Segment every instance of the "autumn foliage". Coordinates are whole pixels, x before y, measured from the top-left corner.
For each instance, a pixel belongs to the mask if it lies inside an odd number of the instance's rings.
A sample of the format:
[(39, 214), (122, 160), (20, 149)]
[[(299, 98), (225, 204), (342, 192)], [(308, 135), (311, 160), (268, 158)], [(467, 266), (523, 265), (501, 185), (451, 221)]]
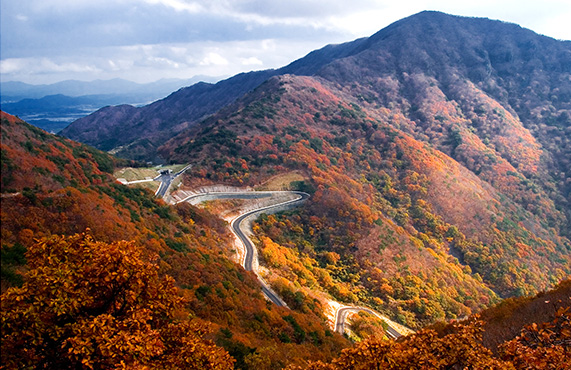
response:
[[(464, 322), (450, 324), (438, 330), (425, 329), (396, 341), (387, 341), (376, 338), (365, 341), (352, 348), (344, 350), (338, 358), (331, 363), (313, 362), (303, 369), (320, 370), (420, 369), (500, 369), (504, 370), (527, 369), (568, 369), (571, 359), (571, 317), (568, 307), (558, 311), (553, 321), (539, 325), (534, 323), (527, 326), (518, 337), (503, 344), (500, 348), (500, 355), (496, 356), (491, 350), (483, 346), (482, 341), (483, 323), (477, 315)], [(288, 370), (297, 370), (302, 368), (291, 366)]]
[[(130, 321), (141, 319), (141, 334), (132, 338), (133, 351), (143, 351), (141, 339), (146, 334), (145, 344), (150, 342), (149, 353), (166, 353), (175, 347), (182, 357), (172, 359), (180, 369), (189, 367), (182, 362), (195, 357), (183, 355), (186, 350), (195, 351), (186, 344), (200, 341), (207, 325), (212, 331), (204, 336), (227, 350), (234, 359), (236, 368), (274, 369), (309, 359), (329, 360), (350, 343), (344, 337), (331, 331), (323, 314), (321, 305), (304, 296), (291, 296), (304, 311), (295, 312), (269, 304), (264, 298), (255, 275), (246, 271), (232, 260), (235, 254), (227, 223), (207, 210), (197, 208), (185, 203), (172, 207), (157, 199), (148, 190), (116, 184), (109, 173), (91, 176), (100, 163), (113, 165), (113, 159), (107, 154), (44, 132), (8, 115), (2, 115), (2, 163), (9, 171), (2, 170), (1, 250), (2, 294), (11, 288), (12, 295), (33, 288), (28, 283), (31, 266), (26, 250), (38, 251), (37, 241), (47, 242), (62, 235), (74, 238), (89, 228), (89, 237), (105, 245), (131, 245), (145, 262), (151, 256), (161, 282), (166, 275), (173, 277), (177, 292), (184, 299), (175, 311), (176, 318), (195, 318), (190, 322), (168, 319), (169, 329), (165, 327), (155, 334), (149, 334), (142, 328), (154, 325), (155, 317), (145, 309)], [(61, 180), (58, 172), (47, 172), (25, 163), (35, 163), (47, 168), (58, 168), (58, 163), (73, 167), (93, 182), (52, 181), (54, 176)], [(125, 321), (99, 317), (93, 319), (100, 334), (106, 326), (112, 333), (125, 329)], [(101, 300), (106, 288), (104, 283), (76, 294), (88, 303), (86, 296), (92, 296), (91, 301)], [(52, 268), (43, 272), (56, 274), (46, 280), (61, 278), (59, 268)], [(62, 152), (45, 152), (53, 142)], [(83, 341), (77, 332), (77, 339), (69, 339), (66, 343)], [(81, 327), (87, 337), (93, 328)], [(197, 332), (197, 337), (187, 335), (188, 330)], [(123, 267), (128, 269), (140, 266), (135, 264)], [(34, 146), (25, 143), (33, 140)], [(155, 346), (161, 340), (163, 346)]]
[(481, 345), (481, 323), (476, 321), (466, 324), (453, 324), (454, 333), (439, 337), (435, 331), (426, 329), (396, 342), (376, 339), (368, 340), (350, 349), (344, 350), (340, 357), (330, 364), (315, 363), (309, 366), (308, 369), (339, 370), (400, 369), (445, 369), (456, 368), (463, 369), (467, 368), (480, 369), (507, 369), (498, 360), (494, 359), (491, 352)]
[[(362, 303), (386, 313), (394, 319), (411, 327), (420, 328), (437, 320), (458, 319), (479, 311), (507, 297), (530, 295), (548, 288), (570, 275), (569, 239), (565, 235), (566, 215), (555, 199), (559, 199), (541, 156), (542, 147), (512, 112), (484, 93), (481, 86), (457, 79), (444, 86), (436, 78), (418, 72), (399, 76), (370, 76), (370, 81), (338, 86), (316, 78), (286, 75), (270, 79), (235, 104), (176, 137), (161, 148), (163, 155), (177, 161), (191, 161), (196, 164), (187, 174), (188, 184), (224, 183), (239, 186), (256, 186), (274, 175), (293, 172), (303, 174), (305, 180), (299, 185), (312, 194), (303, 208), (280, 215), (262, 218), (254, 228), (263, 261), (277, 275), (302, 286), (324, 290), (340, 301)], [(346, 96), (360, 92), (355, 101)]]
[(525, 327), (519, 336), (504, 344), (500, 348), (500, 352), (503, 358), (512, 362), (517, 369), (564, 369), (569, 367), (571, 363), (571, 305), (564, 308), (563, 307), (558, 310), (553, 321), (540, 324), (533, 323)]
[(232, 367), (232, 360), (226, 352), (203, 339), (207, 327), (197, 321), (176, 320), (176, 311), (181, 303), (172, 278), (159, 276), (157, 266), (142, 255), (132, 242), (101, 243), (95, 241), (86, 233), (67, 237), (52, 237), (39, 242), (29, 249), (26, 255), (30, 270), (22, 287), (9, 289), (2, 297), (2, 363), (5, 368), (15, 369), (24, 367), (41, 368), (155, 368), (224, 369)]

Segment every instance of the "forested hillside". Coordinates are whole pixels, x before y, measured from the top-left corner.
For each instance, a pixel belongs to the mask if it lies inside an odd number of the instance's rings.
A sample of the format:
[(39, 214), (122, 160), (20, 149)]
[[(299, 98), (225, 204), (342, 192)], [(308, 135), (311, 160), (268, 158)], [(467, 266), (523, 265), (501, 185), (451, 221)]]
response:
[[(263, 297), (256, 277), (231, 261), (233, 243), (226, 223), (214, 215), (186, 204), (172, 207), (157, 199), (147, 190), (130, 188), (115, 182), (111, 175), (116, 159), (102, 152), (47, 133), (2, 112), (2, 189), (1, 228), (2, 234), (3, 348), (8, 345), (12, 350), (3, 353), (2, 363), (12, 368), (20, 368), (24, 360), (55, 367), (60, 345), (66, 344), (76, 355), (58, 360), (58, 366), (66, 366), (82, 360), (83, 326), (98, 322), (108, 333), (96, 332), (90, 334), (96, 341), (106, 341), (105, 335), (130, 335), (136, 341), (147, 341), (151, 332), (131, 332), (121, 325), (128, 325), (123, 313), (98, 307), (98, 302), (81, 298), (102, 295), (117, 301), (121, 292), (103, 292), (105, 274), (121, 279), (135, 269), (155, 284), (171, 275), (170, 297), (156, 297), (158, 303), (154, 306), (133, 302), (133, 309), (143, 315), (133, 318), (155, 330), (165, 330), (159, 340), (182, 349), (185, 340), (200, 342), (207, 339), (226, 349), (236, 360), (236, 368), (257, 368), (257, 362), (275, 367), (306, 359), (329, 359), (349, 342), (330, 330), (319, 305), (308, 302), (313, 309), (295, 312), (268, 304)], [(168, 353), (153, 353), (136, 346), (113, 359), (111, 353), (95, 353), (87, 357), (96, 364), (111, 366), (141, 351), (150, 364), (177, 363)], [(167, 324), (152, 317), (168, 314), (180, 321), (180, 329), (162, 327)], [(197, 356), (210, 356), (206, 351), (214, 350), (213, 343), (208, 341), (196, 351)], [(123, 324), (105, 328), (105, 315), (110, 315)], [(76, 329), (65, 330), (66, 316), (79, 321)], [(110, 268), (108, 272), (89, 273), (99, 265)], [(94, 254), (93, 258), (83, 259), (82, 248)], [(50, 284), (52, 288), (37, 285), (37, 278)], [(232, 363), (219, 358), (209, 357), (213, 362)], [(140, 292), (138, 286), (129, 286), (126, 291)], [(114, 344), (131, 343), (130, 338)], [(87, 291), (82, 281), (93, 287)], [(51, 339), (36, 342), (39, 337)], [(62, 325), (62, 333), (54, 327)], [(190, 335), (193, 331), (203, 339)], [(35, 328), (29, 333), (29, 324)], [(32, 306), (39, 310), (31, 313)], [(118, 271), (112, 270), (116, 262)]]
[[(176, 160), (196, 163), (188, 175), (189, 184), (204, 182), (256, 185), (274, 174), (295, 171), (302, 173), (306, 179), (302, 185), (312, 193), (307, 205), (298, 211), (262, 218), (254, 228), (259, 238), (259, 247), (266, 264), (294, 284), (322, 289), (342, 301), (364, 303), (387, 313), (406, 325), (418, 328), (437, 320), (461, 317), (477, 311), (502, 297), (530, 294), (555, 284), (570, 273), (569, 241), (546, 222), (547, 214), (558, 220), (561, 230), (567, 220), (537, 184), (534, 191), (521, 189), (522, 193), (530, 192), (535, 198), (536, 212), (531, 212), (511, 189), (510, 178), (529, 182), (497, 153), (497, 161), (514, 171), (512, 175), (498, 173), (492, 180), (471, 170), (433, 146), (396, 127), (410, 121), (386, 109), (382, 117), (347, 100), (326, 81), (308, 77), (283, 76), (273, 78), (237, 103), (166, 144), (163, 154)], [(276, 278), (274, 283), (279, 291), (284, 281)]]
[[(128, 158), (190, 164), (177, 191), (197, 192), (206, 186), (301, 190), (310, 195), (301, 207), (259, 217), (251, 226), (265, 279), (290, 307), (278, 307), (264, 299), (256, 276), (235, 263), (234, 237), (219, 213), (231, 211), (233, 202), (211, 203), (199, 208), (185, 203), (168, 205), (146, 190), (117, 184), (111, 175), (116, 165), (137, 164), (34, 128), (14, 117), (2, 114), (2, 256), (3, 342), (12, 350), (1, 360), (16, 369), (28, 356), (44, 366), (76, 366), (82, 359), (102, 367), (116, 366), (119, 360), (85, 343), (121, 343), (108, 340), (120, 336), (137, 349), (120, 355), (129, 365), (174, 368), (191, 358), (199, 362), (183, 365), (196, 368), (289, 369), (448, 368), (563, 368), (569, 362), (571, 239), (571, 42), (551, 39), (514, 25), (486, 19), (457, 17), (435, 12), (423, 12), (393, 24), (370, 37), (317, 50), (283, 68), (238, 75), (215, 85), (196, 84), (145, 107), (107, 107), (71, 125), (63, 134)], [(366, 315), (355, 317), (352, 341), (371, 337), (342, 352), (351, 340), (332, 331), (324, 303), (330, 298), (343, 304), (369, 307), (418, 332), (395, 341), (382, 338), (385, 328)], [(139, 278), (120, 283), (122, 297), (109, 296), (103, 308), (84, 298), (101, 294), (108, 271), (96, 269), (100, 261), (110, 259), (119, 266), (116, 279), (135, 270)], [(84, 333), (89, 324), (111, 330), (112, 334)], [(67, 347), (69, 356), (58, 360), (54, 350)], [(154, 352), (144, 345), (155, 341), (161, 349)], [(138, 298), (147, 294), (152, 302), (150, 306)], [(95, 257), (82, 261), (82, 251)], [(522, 298), (555, 288), (534, 298)], [(41, 284), (52, 281), (57, 290)]]

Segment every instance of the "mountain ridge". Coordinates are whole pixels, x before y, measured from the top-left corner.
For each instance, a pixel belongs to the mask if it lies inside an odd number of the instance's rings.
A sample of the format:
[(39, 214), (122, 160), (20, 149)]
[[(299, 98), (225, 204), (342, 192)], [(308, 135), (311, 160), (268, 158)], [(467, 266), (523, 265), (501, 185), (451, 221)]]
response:
[[(502, 28), (506, 27), (512, 30), (560, 45), (561, 42), (534, 34), (533, 32), (512, 24), (480, 18), (469, 18), (453, 16), (437, 12), (423, 12), (394, 23), (368, 38), (364, 38), (338, 45), (329, 45), (310, 53), (306, 56), (279, 69), (245, 73), (220, 82), (208, 88), (196, 86), (187, 87), (150, 106), (141, 108), (142, 113), (136, 117), (146, 116), (142, 125), (146, 128), (137, 135), (156, 143), (153, 148), (161, 141), (172, 137), (168, 131), (179, 126), (195, 124), (207, 115), (211, 114), (233, 101), (246, 92), (257, 86), (271, 76), (286, 73), (305, 75), (317, 74), (333, 80), (340, 77), (338, 72), (330, 72), (337, 69), (339, 64), (369, 50), (373, 52), (372, 46), (383, 44), (386, 40), (399, 36), (395, 43), (402, 39), (409, 43), (415, 38), (402, 31), (408, 29), (433, 24), (436, 17), (440, 21), (445, 20), (448, 27), (454, 27), (445, 33), (446, 37), (452, 37), (458, 32), (466, 34), (465, 30), (461, 32), (459, 26), (484, 24), (488, 28), (492, 25)], [(98, 146), (103, 139), (94, 140), (81, 131), (95, 132), (98, 120), (96, 111), (94, 115), (81, 119), (62, 132), (63, 135)], [(402, 50), (423, 50), (415, 43), (391, 50), (389, 56), (387, 50), (379, 49), (381, 53), (370, 60), (375, 61), (381, 56), (389, 57), (393, 55), (395, 60), (400, 60), (401, 65), (395, 62), (386, 70), (406, 70), (408, 64), (425, 59), (422, 54), (398, 56)], [(121, 144), (124, 148), (121, 154), (129, 156), (129, 151), (125, 147), (137, 140), (137, 136), (130, 132), (127, 127), (134, 127), (140, 118), (134, 118), (127, 122), (113, 123), (125, 138)], [(473, 56), (469, 64), (479, 63), (483, 65), (471, 71), (471, 75), (479, 78), (488, 74), (486, 65), (481, 57)], [(559, 69), (565, 70), (571, 57), (566, 49), (567, 54), (563, 53), (563, 63)], [(338, 66), (331, 66), (323, 72), (321, 69), (336, 61)], [(164, 118), (160, 118), (160, 109), (164, 109)], [(156, 132), (160, 138), (153, 138)], [(106, 146), (102, 149), (113, 149)], [(458, 43), (463, 47), (464, 43)], [(467, 55), (472, 53), (461, 53)]]
[[(356, 270), (366, 270), (366, 257), (381, 253), (370, 249), (376, 240), (395, 227), (412, 240), (423, 239), (425, 235), (442, 233), (439, 240), (453, 240), (438, 247), (428, 242), (429, 248), (457, 256), (462, 265), (468, 265), (504, 296), (516, 292), (498, 280), (499, 276), (488, 270), (480, 255), (490, 255), (490, 244), (502, 256), (492, 265), (509, 263), (510, 254), (519, 259), (513, 245), (535, 245), (538, 249), (564, 248), (555, 254), (562, 257), (570, 245), (564, 237), (551, 235), (544, 220), (554, 215), (560, 220), (559, 231), (566, 225), (565, 215), (558, 212), (546, 193), (538, 188), (543, 208), (529, 210), (519, 198), (510, 193), (512, 175), (499, 171), (495, 181), (483, 175), (478, 176), (469, 168), (409, 133), (391, 127), (391, 116), (373, 118), (369, 111), (344, 100), (343, 93), (335, 90), (327, 80), (318, 81), (313, 77), (287, 75), (273, 77), (258, 88), (203, 122), (183, 132), (160, 148), (163, 155), (174, 160), (195, 163), (186, 184), (200, 183), (205, 180), (254, 185), (263, 181), (267, 173), (290, 171), (303, 171), (314, 188), (339, 189), (338, 197), (346, 200), (347, 204), (314, 204), (316, 215), (340, 222), (349, 222), (336, 214), (322, 211), (354, 207), (355, 214), (365, 219), (379, 217), (383, 224), (395, 222), (389, 228), (379, 232), (374, 225), (360, 227), (370, 231), (357, 237), (352, 252), (365, 264)], [(531, 287), (539, 283), (542, 273), (538, 266), (531, 268), (528, 283), (519, 282), (512, 287)], [(381, 187), (373, 189), (384, 182), (396, 184), (401, 181), (411, 184), (401, 188), (402, 194), (397, 196)], [(341, 157), (357, 155), (360, 151), (390, 157), (380, 162), (378, 155), (360, 154), (356, 164), (340, 166)], [(499, 169), (519, 175), (518, 171), (498, 154)], [(413, 265), (431, 266), (430, 257), (424, 262), (417, 261), (407, 250), (406, 254)], [(515, 219), (520, 223), (521, 231), (511, 230), (512, 226)], [(385, 258), (384, 270), (394, 268)], [(386, 200), (379, 202), (368, 200), (380, 197)], [(425, 224), (427, 216), (434, 225)], [(523, 234), (531, 238), (524, 241)]]

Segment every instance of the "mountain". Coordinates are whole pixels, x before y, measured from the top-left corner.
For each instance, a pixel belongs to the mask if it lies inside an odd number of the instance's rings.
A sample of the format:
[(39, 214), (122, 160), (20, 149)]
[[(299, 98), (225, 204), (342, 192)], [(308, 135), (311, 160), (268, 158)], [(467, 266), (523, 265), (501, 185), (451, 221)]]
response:
[[(498, 150), (473, 143), (478, 136), (464, 138), (455, 150), (459, 153), (474, 153), (469, 162), (462, 157), (457, 160), (405, 130), (410, 122), (399, 112), (386, 110), (381, 117), (351, 101), (331, 83), (324, 79), (286, 75), (273, 78), (207, 120), (172, 139), (160, 148), (161, 154), (178, 162), (194, 163), (185, 184), (223, 183), (241, 186), (263, 184), (273, 177), (291, 173), (299, 173), (312, 195), (306, 206), (297, 212), (263, 219), (255, 229), (267, 264), (274, 267), (275, 284), (279, 282), (278, 276), (326, 291), (341, 301), (366, 303), (412, 327), (421, 327), (438, 318), (456, 318), (477, 311), (501, 297), (528, 294), (547, 287), (569, 275), (569, 240), (564, 235), (568, 225), (566, 214), (551, 198), (554, 184), (552, 179), (527, 175), (510, 164)], [(436, 120), (432, 128), (448, 136), (445, 120)], [(529, 158), (526, 147), (514, 146), (518, 158)], [(276, 256), (291, 253), (286, 263)], [(498, 108), (486, 101), (486, 112)], [(494, 157), (494, 163), (485, 163), (489, 158), (478, 151)], [(529, 136), (522, 135), (513, 141), (519, 143)], [(431, 108), (442, 108), (442, 103), (437, 101)], [(470, 170), (469, 164), (482, 170)]]
[[(2, 331), (2, 366), (9, 368), (33, 367), (62, 368), (78, 365), (81, 359), (107, 367), (134, 357), (160, 368), (203, 368), (208, 363), (224, 362), (227, 369), (235, 360), (237, 368), (244, 368), (246, 360), (255, 369), (259, 363), (275, 368), (305, 359), (329, 360), (350, 342), (330, 330), (321, 305), (305, 294), (296, 294), (296, 301), (304, 310), (293, 310), (268, 304), (263, 296), (256, 276), (233, 261), (234, 240), (225, 222), (214, 214), (185, 203), (172, 207), (155, 198), (152, 192), (141, 188), (131, 188), (116, 182), (112, 174), (115, 166), (133, 165), (98, 150), (46, 132), (1, 111), (2, 197), (1, 217)], [(178, 365), (164, 366), (164, 354), (171, 345), (178, 357), (185, 348), (191, 348)], [(121, 339), (111, 352), (98, 352), (95, 344), (110, 340), (108, 336)], [(66, 350), (64, 356), (62, 346), (79, 350), (90, 349), (91, 355), (76, 356)], [(156, 345), (148, 354), (148, 342)], [(192, 367), (186, 361), (200, 363)], [(88, 343), (81, 341), (89, 335)]]
[[(175, 368), (270, 368), (365, 369), (383, 361), (396, 368), (426, 361), (447, 365), (467, 365), (502, 368), (524, 368), (530, 364), (564, 364), (569, 353), (564, 344), (569, 338), (569, 281), (561, 283), (556, 289), (533, 298), (509, 299), (483, 312), (481, 323), (476, 316), (460, 323), (438, 324), (396, 342), (372, 337), (342, 352), (348, 340), (328, 330), (318, 301), (309, 299), (301, 290), (293, 294), (295, 306), (292, 310), (265, 303), (254, 275), (229, 261), (231, 241), (225, 224), (209, 211), (184, 204), (169, 208), (146, 191), (115, 184), (109, 173), (118, 160), (95, 149), (47, 133), (1, 111), (2, 143), (2, 341), (2, 365), (8, 367), (34, 366), (63, 367), (88, 363), (109, 366), (123, 362)], [(342, 275), (354, 275), (335, 251), (326, 252), (327, 270), (311, 262), (305, 255), (299, 265), (297, 253), (291, 253), (305, 231), (297, 222), (306, 215), (297, 213), (263, 217), (253, 228), (262, 241), (262, 254), (275, 272), (289, 259), (290, 275), (299, 286), (313, 280), (334, 279), (338, 289), (331, 288), (338, 297), (363, 294), (342, 281)], [(321, 240), (324, 230), (342, 243), (350, 242), (352, 236), (339, 233), (339, 227), (361, 233), (358, 223), (367, 228), (367, 220), (354, 222), (368, 207), (329, 185), (333, 194), (319, 194), (325, 183), (296, 184), (331, 203), (324, 211), (337, 224), (336, 212), (350, 222), (339, 226), (312, 215), (309, 225)], [(326, 162), (322, 155), (316, 165), (309, 148), (328, 151), (330, 137), (321, 142), (312, 137), (293, 144), (294, 126), (287, 126), (290, 133), (281, 144), (296, 147), (289, 160), (303, 162), (314, 172)], [(411, 261), (405, 246), (398, 254), (402, 288), (414, 303), (421, 281), (411, 279), (404, 262)], [(439, 257), (442, 251), (435, 249), (426, 254), (417, 242), (413, 254), (436, 257), (436, 270), (443, 269), (442, 277), (456, 279), (468, 270), (449, 266)], [(401, 230), (384, 217), (373, 222), (385, 229), (384, 239), (373, 232), (371, 236), (385, 249), (393, 248), (389, 234), (406, 243)], [(300, 101), (288, 101), (294, 81), (275, 78), (256, 92), (267, 96), (274, 80), (282, 88), (280, 101), (300, 106)], [(335, 99), (324, 89), (325, 97), (312, 91), (322, 87), (307, 78), (300, 78), (298, 88), (324, 103)], [(463, 281), (440, 282), (441, 288), (455, 289), (474, 298), (476, 282)], [(252, 151), (272, 150), (268, 136), (259, 136)], [(252, 109), (245, 108), (244, 114), (259, 115), (263, 112), (278, 115), (257, 105)], [(404, 321), (411, 318), (409, 308), (393, 307)], [(438, 295), (438, 301), (453, 304), (445, 291), (425, 292)], [(377, 287), (388, 295), (393, 286), (394, 282), (386, 280)], [(340, 178), (344, 175), (334, 169), (320, 176)], [(344, 177), (345, 191), (360, 185)], [(113, 351), (97, 351), (98, 343), (109, 343)], [(350, 153), (341, 153), (337, 163), (352, 161)], [(281, 233), (290, 242), (279, 245), (268, 238), (279, 239)], [(271, 259), (276, 247), (282, 253), (281, 262)], [(356, 128), (356, 117), (345, 117), (347, 125)], [(426, 305), (427, 314), (438, 315), (434, 305)], [(219, 136), (215, 128), (212, 137), (228, 138), (228, 131)], [(235, 149), (226, 138), (224, 151)], [(308, 212), (313, 212), (321, 201), (315, 200)], [(312, 247), (307, 241), (302, 244), (306, 254)], [(225, 170), (234, 174), (233, 167), (223, 163)], [(357, 140), (358, 150), (367, 149)], [(339, 146), (347, 142), (338, 136)], [(324, 119), (320, 128), (329, 128)], [(270, 154), (265, 161), (277, 160)], [(345, 206), (354, 207), (347, 214)]]
[[(399, 95), (400, 91), (390, 91), (390, 80), (369, 81), (367, 86), (359, 83), (361, 77), (374, 76), (397, 76), (402, 81), (404, 73), (410, 74), (421, 71), (437, 79), (455, 76), (477, 83), (485, 83), (484, 91), (504, 103), (513, 104), (513, 108), (527, 122), (531, 120), (530, 112), (538, 112), (537, 106), (545, 104), (546, 94), (537, 92), (525, 93), (524, 88), (531, 85), (530, 78), (538, 82), (537, 88), (547, 82), (558, 97), (553, 110), (548, 117), (538, 117), (549, 122), (567, 121), (568, 117), (558, 112), (568, 100), (569, 93), (564, 76), (569, 69), (569, 41), (558, 41), (535, 34), (516, 25), (483, 19), (456, 17), (436, 12), (423, 12), (395, 23), (370, 37), (339, 45), (328, 45), (281, 69), (241, 74), (213, 85), (200, 84), (183, 89), (160, 101), (139, 109), (138, 114), (124, 121), (106, 122), (115, 129), (101, 134), (97, 128), (101, 121), (97, 112), (72, 124), (63, 134), (71, 138), (108, 150), (121, 146), (120, 155), (131, 156), (128, 145), (140, 156), (142, 147), (149, 147), (149, 155), (162, 141), (233, 101), (271, 76), (280, 74), (319, 75), (341, 84), (347, 84), (347, 91), (356, 83), (362, 91), (351, 89), (353, 95), (365, 98), (369, 92), (388, 100), (390, 93)], [(525, 97), (525, 101), (504, 101), (516, 91)], [(145, 143), (140, 146), (136, 145), (137, 140)], [(381, 91), (374, 92), (375, 84)], [(440, 81), (450, 85), (453, 81)], [(538, 71), (535, 76), (530, 71)]]
[(90, 95), (106, 95), (115, 94), (119, 95), (132, 94), (167, 94), (184, 86), (201, 81), (207, 81), (210, 79), (205, 76), (197, 76), (190, 79), (162, 79), (154, 82), (141, 84), (118, 78), (110, 80), (81, 81), (73, 80), (68, 80), (50, 84), (34, 85), (16, 81), (9, 81), (3, 82), (1, 87), (2, 103), (15, 101), (27, 98), (32, 99), (38, 99), (50, 95), (56, 95), (60, 94), (72, 97), (76, 97)]
[(133, 110), (133, 114), (117, 120), (108, 120), (111, 108), (96, 112), (73, 123), (60, 133), (74, 140), (90, 144), (103, 150), (113, 150), (117, 155), (137, 159), (154, 159), (157, 147), (177, 133), (236, 100), (240, 96), (258, 86), (272, 76), (289, 73), (302, 74), (312, 74), (331, 61), (355, 53), (366, 40), (361, 39), (350, 43), (339, 45), (330, 45), (311, 53), (306, 57), (280, 69), (243, 73), (214, 84), (200, 83), (181, 89), (165, 98), (146, 106)]
[[(439, 317), (453, 318), (475, 311), (501, 297), (534, 293), (568, 276), (571, 226), (570, 95), (571, 42), (554, 40), (515, 25), (486, 19), (458, 17), (436, 12), (422, 12), (393, 24), (370, 37), (321, 49), (279, 70), (244, 73), (214, 85), (194, 84), (144, 108), (111, 107), (77, 121), (62, 133), (130, 157), (148, 158), (160, 143), (159, 154), (170, 161), (194, 163), (187, 183), (220, 182), (254, 186), (268, 180), (270, 174), (301, 172), (316, 195), (300, 215), (283, 216), (289, 225), (296, 225), (304, 230), (294, 248), (301, 262), (305, 257), (324, 270), (332, 269), (330, 252), (339, 257), (335, 285), (314, 277), (321, 287), (342, 300), (365, 302), (387, 312), (400, 312), (400, 321), (417, 328)], [(260, 236), (272, 250), (291, 243), (291, 228), (275, 228), (271, 223), (260, 225)], [(447, 292), (441, 284), (463, 287)]]
[(99, 80), (88, 82), (70, 80), (48, 85), (32, 85), (11, 81), (3, 82), (1, 92), (3, 110), (19, 117), (26, 121), (50, 132), (57, 133), (74, 121), (106, 106), (128, 104), (139, 106), (144, 105), (163, 97), (173, 91), (201, 80), (208, 80), (208, 77), (196, 77), (188, 80), (176, 79), (165, 79), (145, 84), (140, 84), (121, 79), (107, 80)]

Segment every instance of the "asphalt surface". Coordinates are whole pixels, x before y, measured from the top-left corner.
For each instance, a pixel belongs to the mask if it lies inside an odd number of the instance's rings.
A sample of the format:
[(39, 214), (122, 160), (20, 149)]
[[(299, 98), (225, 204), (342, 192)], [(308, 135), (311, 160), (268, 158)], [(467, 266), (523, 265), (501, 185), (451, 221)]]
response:
[[(247, 271), (253, 271), (254, 246), (241, 227), (244, 220), (250, 216), (276, 208), (303, 202), (310, 196), (306, 193), (300, 192), (290, 192), (299, 196), (299, 198), (274, 205), (260, 208), (248, 212), (241, 215), (234, 220), (232, 222), (231, 226), (234, 232), (242, 242), (245, 248), (245, 253), (243, 265)], [(279, 306), (287, 306), (283, 300), (264, 282), (260, 281), (264, 295), (275, 304)]]
[(160, 181), (160, 183), (159, 187), (154, 195), (160, 198), (164, 197), (165, 194), (168, 189), (174, 178), (174, 176), (170, 174), (161, 174), (161, 175), (158, 180)]
[[(247, 212), (234, 219), (231, 224), (232, 229), (244, 246), (245, 254), (243, 263), (243, 267), (248, 271), (254, 271), (253, 267), (255, 252), (255, 247), (247, 236), (242, 228), (242, 222), (252, 215), (261, 214), (276, 208), (295, 205), (304, 201), (309, 198), (309, 194), (302, 192), (292, 191), (291, 193), (298, 195), (298, 198), (277, 204), (256, 209)], [(351, 312), (365, 311), (382, 319), (376, 312), (365, 307), (346, 306), (341, 308), (336, 312), (335, 323), (335, 332), (344, 333), (345, 329), (346, 316)], [(251, 198), (267, 196), (253, 192), (238, 192), (234, 193), (220, 192), (211, 192), (191, 196), (181, 201), (189, 201), (194, 198), (203, 197), (209, 197), (209, 199), (226, 199), (234, 197), (238, 198), (242, 198), (246, 196)], [(259, 279), (263, 293), (270, 301), (279, 306), (287, 307), (287, 305), (263, 280)], [(403, 335), (390, 326), (386, 329), (386, 334), (394, 339), (398, 338)]]
[[(376, 316), (380, 318), (378, 314), (374, 311), (364, 307), (360, 307), (347, 306), (340, 308), (337, 312), (335, 319), (335, 331), (342, 334), (345, 332), (345, 324), (347, 316), (351, 312), (355, 312), (364, 311)], [(394, 339), (398, 338), (402, 335), (389, 325), (386, 331), (385, 331), (388, 336)]]
[(174, 179), (179, 176), (193, 165), (187, 165), (186, 167), (174, 174), (165, 172), (160, 174), (159, 176), (155, 178), (156, 181), (160, 181), (159, 187), (155, 193), (155, 197), (163, 198), (171, 184)]
[[(247, 271), (254, 271), (253, 267), (255, 252), (255, 247), (247, 236), (242, 228), (242, 222), (252, 215), (260, 214), (280, 208), (297, 205), (309, 198), (309, 194), (303, 192), (293, 191), (288, 191), (288, 193), (297, 195), (297, 198), (276, 204), (255, 209), (242, 214), (232, 221), (231, 226), (232, 230), (240, 240), (244, 246), (245, 253), (244, 257), (243, 266)], [(283, 190), (278, 192), (211, 192), (192, 195), (180, 201), (181, 202), (186, 201), (191, 202), (197, 198), (205, 198), (209, 200), (218, 199), (230, 199), (234, 198), (243, 199), (254, 199), (268, 197), (274, 194), (286, 193)], [(263, 293), (270, 301), (279, 306), (287, 307), (287, 305), (269, 286), (262, 278), (258, 277)]]

